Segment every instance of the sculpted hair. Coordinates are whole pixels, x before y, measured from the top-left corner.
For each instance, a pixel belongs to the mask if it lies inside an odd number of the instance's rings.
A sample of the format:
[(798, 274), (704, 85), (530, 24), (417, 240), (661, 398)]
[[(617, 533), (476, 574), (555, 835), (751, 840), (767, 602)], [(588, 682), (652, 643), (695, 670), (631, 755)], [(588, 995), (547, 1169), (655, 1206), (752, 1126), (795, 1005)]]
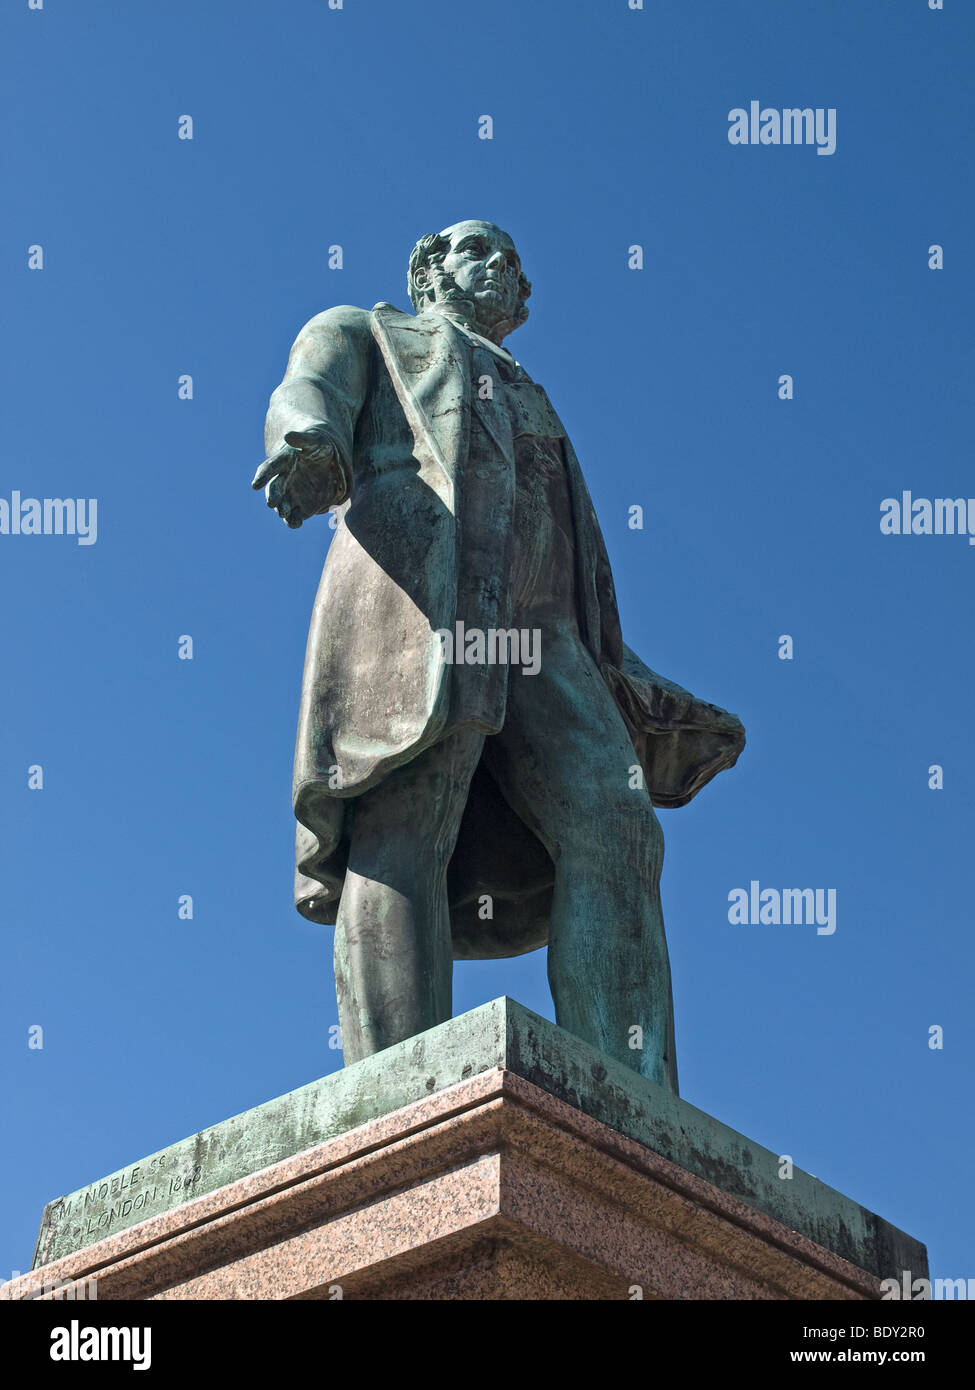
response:
[(442, 262), (449, 248), (449, 241), (438, 234), (427, 234), (419, 239), (410, 255), (408, 277), (408, 290), (411, 302), (415, 311), (419, 312), (425, 301), (426, 293), (415, 285), (415, 274), (422, 268), (432, 267)]
[[(415, 277), (419, 270), (441, 264), (450, 247), (450, 241), (439, 234), (427, 234), (419, 239), (410, 255), (408, 278), (408, 293), (415, 312), (420, 312), (426, 303), (427, 292), (416, 286)], [(524, 273), (519, 271), (519, 300), (513, 327), (521, 326), (530, 314), (526, 302), (531, 293), (531, 284)]]

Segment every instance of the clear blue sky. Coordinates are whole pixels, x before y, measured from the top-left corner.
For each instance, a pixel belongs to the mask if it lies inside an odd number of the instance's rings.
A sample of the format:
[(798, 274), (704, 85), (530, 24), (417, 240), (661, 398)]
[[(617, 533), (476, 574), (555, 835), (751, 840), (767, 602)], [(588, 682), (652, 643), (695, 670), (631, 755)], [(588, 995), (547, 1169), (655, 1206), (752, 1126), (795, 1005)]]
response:
[[(492, 218), (513, 234), (534, 287), (530, 320), (508, 344), (555, 401), (581, 458), (613, 561), (627, 640), (651, 666), (742, 717), (750, 740), (741, 761), (684, 810), (660, 813), (668, 843), (662, 891), (674, 974), (682, 1094), (928, 1243), (934, 1275), (975, 1278), (970, 1201), (972, 1122), (974, 548), (956, 536), (881, 536), (879, 503), (888, 496), (973, 497), (971, 82), (975, 15), (961, 0), (932, 13), (924, 0), (704, 0), (629, 11), (625, 0), (392, 1), (254, 0), (44, 0), (5, 0), (0, 17), (5, 86), (0, 283), (7, 319), (2, 495), (98, 498), (98, 540), (0, 535), (4, 663), (0, 798), (3, 819), (0, 1277), (27, 1267), (45, 1201), (337, 1067), (330, 934), (293, 911), (290, 779), (300, 674), (310, 608), (330, 533), (323, 518), (291, 533), (251, 490), (267, 402), (300, 324), (330, 304), (407, 303), (405, 265), (416, 238), (466, 216)], [(728, 144), (728, 111), (750, 103), (837, 108), (837, 150)], [(765, 886), (835, 888), (838, 929), (728, 924), (728, 892), (755, 879)], [(455, 1013), (505, 993), (551, 1018), (543, 954), (455, 970)], [(780, 374), (795, 376), (795, 400), (777, 399)], [(177, 660), (179, 635), (193, 635), (195, 660)], [(945, 246), (945, 269), (928, 269), (930, 244)], [(794, 637), (795, 660), (778, 660), (779, 635)], [(480, 115), (494, 117), (494, 141), (476, 138)], [(645, 507), (644, 530), (627, 529), (630, 505)], [(645, 269), (627, 269), (631, 244), (644, 246)], [(27, 789), (30, 765), (44, 766), (44, 790)], [(27, 247), (40, 244), (44, 270), (27, 270)], [(27, 1049), (29, 1026), (44, 1027), (44, 1050)], [(194, 400), (176, 397), (182, 373), (193, 374)], [(327, 269), (329, 245), (343, 246), (344, 269)], [(182, 114), (194, 119), (193, 141), (176, 138)], [(944, 766), (944, 790), (927, 787), (933, 763)], [(176, 916), (184, 893), (194, 897), (193, 921)]]

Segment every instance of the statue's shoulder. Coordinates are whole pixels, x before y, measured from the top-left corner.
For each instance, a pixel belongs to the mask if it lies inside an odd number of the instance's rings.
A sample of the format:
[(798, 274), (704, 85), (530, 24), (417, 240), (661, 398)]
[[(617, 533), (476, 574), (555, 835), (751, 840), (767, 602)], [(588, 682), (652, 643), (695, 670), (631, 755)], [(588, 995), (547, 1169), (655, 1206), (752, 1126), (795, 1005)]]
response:
[(351, 305), (334, 306), (317, 314), (304, 325), (300, 333), (301, 338), (322, 340), (339, 336), (365, 343), (373, 340), (376, 320), (380, 320), (384, 329), (425, 328), (429, 331), (442, 329), (444, 321), (441, 315), (427, 314), (415, 315), (404, 311), (387, 302), (380, 302), (370, 310)]
[(317, 314), (306, 323), (301, 331), (303, 335), (317, 336), (328, 335), (337, 332), (353, 336), (370, 337), (372, 312), (353, 305), (338, 305), (325, 310)]
[(448, 331), (448, 320), (440, 313), (428, 309), (415, 314), (402, 310), (388, 302), (379, 302), (374, 306), (371, 317), (378, 318), (383, 328), (437, 335)]

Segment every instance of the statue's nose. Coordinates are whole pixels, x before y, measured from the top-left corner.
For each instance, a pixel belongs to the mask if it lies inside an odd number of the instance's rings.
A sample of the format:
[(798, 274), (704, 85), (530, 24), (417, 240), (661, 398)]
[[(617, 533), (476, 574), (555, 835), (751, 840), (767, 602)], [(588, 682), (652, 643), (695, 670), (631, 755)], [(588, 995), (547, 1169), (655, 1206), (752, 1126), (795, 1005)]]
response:
[(501, 269), (505, 263), (505, 257), (504, 252), (499, 249), (486, 261), (486, 267), (494, 269)]

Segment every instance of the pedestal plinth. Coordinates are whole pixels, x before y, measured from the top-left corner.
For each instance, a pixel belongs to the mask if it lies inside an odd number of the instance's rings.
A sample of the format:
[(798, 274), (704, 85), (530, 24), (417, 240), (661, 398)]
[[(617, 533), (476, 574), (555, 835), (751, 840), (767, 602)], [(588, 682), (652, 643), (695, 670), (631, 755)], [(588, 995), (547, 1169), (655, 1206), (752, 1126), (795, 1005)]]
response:
[(878, 1299), (881, 1278), (926, 1277), (926, 1254), (918, 1242), (799, 1169), (783, 1180), (777, 1157), (510, 1000), (501, 999), (162, 1151), (46, 1208), (33, 1271), (0, 1289), (0, 1297), (17, 1299), (69, 1280), (96, 1280), (98, 1299)]

